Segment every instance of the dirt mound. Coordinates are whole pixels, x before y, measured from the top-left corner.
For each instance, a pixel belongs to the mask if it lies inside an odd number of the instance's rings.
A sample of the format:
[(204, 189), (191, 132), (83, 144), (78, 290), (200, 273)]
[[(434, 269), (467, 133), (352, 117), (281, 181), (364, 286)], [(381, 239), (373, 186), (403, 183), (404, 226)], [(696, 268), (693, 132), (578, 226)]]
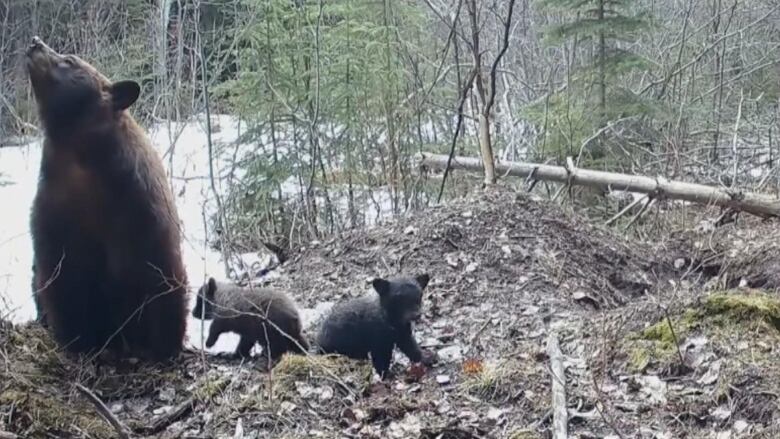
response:
[(594, 226), (552, 204), (504, 189), (497, 189), (489, 193), (480, 193), (444, 206), (435, 207), (372, 230), (347, 233), (335, 239), (299, 250), (285, 266), (289, 281), (286, 286), (311, 302), (330, 296), (337, 298), (349, 290), (362, 289), (373, 276), (428, 271), (443, 291), (477, 300), (485, 294), (503, 296), (508, 300), (521, 289), (555, 300), (574, 300), (588, 302), (599, 307), (615, 307), (654, 289), (660, 279), (668, 278), (673, 271), (670, 261), (645, 244), (628, 242), (611, 231)]

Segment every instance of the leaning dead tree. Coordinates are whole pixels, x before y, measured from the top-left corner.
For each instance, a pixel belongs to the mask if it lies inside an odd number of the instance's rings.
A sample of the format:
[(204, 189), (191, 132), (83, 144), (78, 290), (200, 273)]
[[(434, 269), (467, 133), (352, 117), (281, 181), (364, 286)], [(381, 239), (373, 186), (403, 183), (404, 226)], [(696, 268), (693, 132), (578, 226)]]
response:
[[(581, 169), (577, 169), (571, 159), (567, 159), (567, 166), (501, 161), (496, 162), (496, 171), (502, 174), (539, 180), (614, 190), (621, 190), (647, 194), (652, 198), (666, 198), (726, 207), (764, 217), (780, 217), (780, 199), (763, 194), (735, 191), (705, 185), (667, 180), (661, 177), (656, 178), (644, 176)], [(447, 169), (448, 155), (417, 153), (417, 159), (422, 166), (435, 169)], [(479, 158), (463, 157), (453, 157), (449, 168), (473, 171), (482, 171), (482, 164)]]

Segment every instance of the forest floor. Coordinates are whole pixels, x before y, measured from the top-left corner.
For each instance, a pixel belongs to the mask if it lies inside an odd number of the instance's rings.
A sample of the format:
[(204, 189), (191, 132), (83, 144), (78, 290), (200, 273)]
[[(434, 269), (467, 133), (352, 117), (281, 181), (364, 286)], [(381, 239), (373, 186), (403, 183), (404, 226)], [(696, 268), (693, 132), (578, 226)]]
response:
[[(548, 340), (558, 339), (563, 355), (569, 438), (780, 438), (780, 330), (780, 249), (776, 223), (747, 218), (715, 228), (701, 227), (640, 242), (592, 223), (551, 203), (501, 188), (401, 218), (393, 223), (298, 249), (280, 269), (271, 286), (289, 290), (303, 308), (368, 293), (373, 276), (427, 272), (433, 277), (424, 295), (424, 317), (414, 330), (422, 347), (438, 353), (438, 363), (427, 370), (414, 367), (397, 351), (391, 379), (379, 382), (366, 362), (319, 356), (287, 356), (268, 374), (262, 358), (243, 363), (187, 351), (176, 364), (160, 367), (131, 363), (103, 366), (59, 353), (46, 333), (36, 324), (0, 325), (0, 429), (25, 437), (117, 437), (116, 430), (97, 414), (96, 407), (76, 384), (91, 390), (133, 435), (158, 437), (491, 438), (550, 438), (553, 418)], [(313, 337), (317, 324), (306, 331)]]

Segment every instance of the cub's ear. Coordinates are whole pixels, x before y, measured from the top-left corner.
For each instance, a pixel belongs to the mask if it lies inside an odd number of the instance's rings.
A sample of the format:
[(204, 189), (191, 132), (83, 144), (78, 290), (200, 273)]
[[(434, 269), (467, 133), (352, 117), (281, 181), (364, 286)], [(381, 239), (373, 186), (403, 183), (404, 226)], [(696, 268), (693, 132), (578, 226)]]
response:
[(390, 282), (384, 279), (380, 278), (375, 278), (372, 282), (373, 287), (380, 297), (384, 297), (388, 295), (390, 291)]
[(140, 95), (140, 85), (134, 81), (126, 80), (128, 81), (119, 81), (112, 84), (111, 89), (112, 104), (115, 111), (125, 110), (135, 103)]
[(425, 273), (419, 275), (415, 277), (416, 282), (418, 283), (421, 289), (425, 289), (427, 285), (429, 282), (430, 278), (429, 274)]
[(210, 277), (208, 281), (208, 285), (207, 294), (208, 297), (213, 297), (217, 289), (217, 287), (216, 280), (212, 277)]

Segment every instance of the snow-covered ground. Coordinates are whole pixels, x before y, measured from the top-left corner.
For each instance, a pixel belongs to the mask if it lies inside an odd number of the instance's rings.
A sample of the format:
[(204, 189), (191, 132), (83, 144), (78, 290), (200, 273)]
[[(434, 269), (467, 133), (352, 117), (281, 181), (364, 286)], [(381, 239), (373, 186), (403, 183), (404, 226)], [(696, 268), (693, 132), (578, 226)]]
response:
[[(154, 144), (160, 153), (171, 178), (179, 215), (183, 225), (183, 255), (193, 295), (208, 275), (223, 281), (227, 279), (221, 255), (206, 245), (208, 234), (205, 220), (216, 210), (208, 178), (208, 154), (204, 119), (200, 118), (186, 124), (162, 124), (150, 132)], [(35, 140), (21, 147), (0, 148), (0, 199), (5, 207), (0, 219), (0, 316), (15, 322), (23, 322), (34, 318), (36, 313), (31, 296), (31, 266), (33, 257), (29, 224), (31, 204), (36, 190), (41, 152), (41, 140)], [(240, 126), (236, 119), (226, 116), (213, 116), (214, 126), (218, 128), (212, 136), (215, 143), (234, 144), (239, 135)], [(201, 346), (201, 321), (190, 317), (188, 323), (188, 337), (191, 344)], [(234, 349), (238, 337), (232, 334), (224, 334), (212, 351), (226, 351)], [(301, 310), (305, 321), (316, 317), (321, 311)], [(257, 255), (245, 255), (249, 266), (257, 259)], [(220, 169), (220, 162), (217, 157), (215, 168)], [(207, 335), (208, 327), (207, 321), (203, 329)]]

